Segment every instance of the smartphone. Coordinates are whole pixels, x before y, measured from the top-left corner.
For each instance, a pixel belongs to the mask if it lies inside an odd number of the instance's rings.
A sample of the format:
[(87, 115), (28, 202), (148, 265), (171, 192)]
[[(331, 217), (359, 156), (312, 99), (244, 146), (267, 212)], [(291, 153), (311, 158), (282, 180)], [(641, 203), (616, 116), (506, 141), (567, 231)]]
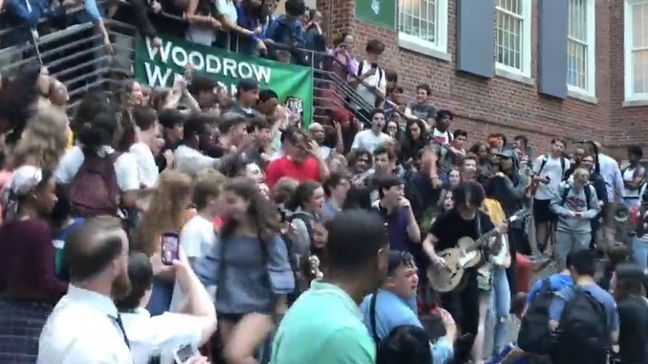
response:
[(173, 260), (177, 260), (179, 257), (178, 253), (179, 247), (179, 235), (174, 232), (168, 232), (163, 234), (162, 238), (161, 247), (161, 260), (164, 265), (172, 265)]
[(186, 345), (182, 345), (175, 349), (173, 353), (174, 357), (176, 363), (183, 364), (193, 357), (198, 354), (197, 350), (192, 346), (188, 344)]

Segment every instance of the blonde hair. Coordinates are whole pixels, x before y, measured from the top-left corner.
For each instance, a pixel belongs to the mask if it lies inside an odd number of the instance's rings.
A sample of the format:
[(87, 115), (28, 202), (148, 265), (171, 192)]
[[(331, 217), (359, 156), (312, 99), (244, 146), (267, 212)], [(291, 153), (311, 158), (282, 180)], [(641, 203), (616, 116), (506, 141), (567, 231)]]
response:
[(188, 175), (172, 170), (166, 170), (160, 176), (158, 186), (153, 194), (148, 210), (143, 213), (141, 220), (133, 236), (134, 249), (141, 251), (150, 256), (156, 253), (159, 249), (159, 238), (165, 232), (176, 232), (180, 230), (184, 221), (183, 216), (184, 212), (187, 207), (186, 203), (191, 195), (192, 187), (192, 180)]
[(14, 151), (13, 160), (15, 168), (25, 164), (33, 165), (48, 170), (54, 170), (58, 164), (67, 147), (69, 134), (68, 118), (65, 113), (53, 107), (47, 107), (39, 112), (29, 120)]

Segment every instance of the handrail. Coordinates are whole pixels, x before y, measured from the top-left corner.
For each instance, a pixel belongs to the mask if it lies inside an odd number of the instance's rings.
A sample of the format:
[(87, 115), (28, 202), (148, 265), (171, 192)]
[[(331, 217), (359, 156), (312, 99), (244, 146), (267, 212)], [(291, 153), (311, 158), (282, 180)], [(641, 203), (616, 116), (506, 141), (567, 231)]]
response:
[[(28, 31), (32, 26), (25, 24), (16, 26), (0, 29), (0, 37), (1, 37), (8, 33), (12, 31), (24, 29), (24, 30)], [(85, 5), (78, 5), (65, 10), (65, 15), (66, 17), (70, 15), (75, 14), (85, 9)], [(51, 19), (49, 16), (44, 16), (39, 18), (37, 24), (33, 26), (41, 25)], [(98, 6), (104, 5), (105, 0), (98, 0), (97, 3)]]

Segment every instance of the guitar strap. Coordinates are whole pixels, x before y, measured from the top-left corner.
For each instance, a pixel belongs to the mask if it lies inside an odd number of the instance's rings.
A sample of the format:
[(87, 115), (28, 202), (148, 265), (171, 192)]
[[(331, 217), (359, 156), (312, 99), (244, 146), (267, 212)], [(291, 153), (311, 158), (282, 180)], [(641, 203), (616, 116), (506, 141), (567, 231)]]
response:
[(476, 221), (477, 235), (476, 239), (480, 239), (482, 235), (481, 219), (480, 214), (480, 210), (478, 209), (476, 213)]

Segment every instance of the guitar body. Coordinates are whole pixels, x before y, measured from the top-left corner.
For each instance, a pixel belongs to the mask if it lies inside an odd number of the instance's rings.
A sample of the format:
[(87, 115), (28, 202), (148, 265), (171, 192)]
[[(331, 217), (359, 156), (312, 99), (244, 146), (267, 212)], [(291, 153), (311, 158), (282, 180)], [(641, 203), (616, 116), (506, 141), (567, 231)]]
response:
[(480, 262), (482, 257), (474, 240), (469, 237), (464, 237), (459, 240), (456, 248), (449, 248), (437, 253), (439, 257), (443, 258), (446, 264), (447, 268), (437, 268), (432, 266), (428, 269), (427, 273), (430, 285), (435, 291), (443, 293), (449, 292), (455, 289), (462, 281), (464, 275), (465, 269), (476, 266)]

